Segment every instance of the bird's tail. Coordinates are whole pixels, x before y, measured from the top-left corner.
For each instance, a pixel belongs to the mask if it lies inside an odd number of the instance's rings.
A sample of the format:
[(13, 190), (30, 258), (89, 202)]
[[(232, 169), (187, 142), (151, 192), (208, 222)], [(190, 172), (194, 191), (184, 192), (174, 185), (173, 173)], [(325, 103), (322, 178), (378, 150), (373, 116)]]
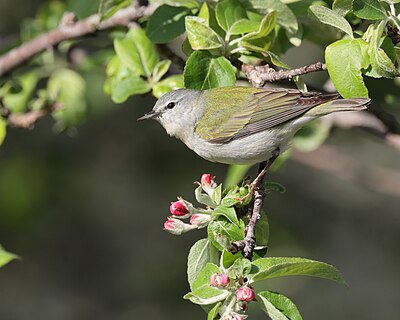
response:
[(307, 111), (305, 115), (314, 117), (318, 117), (326, 115), (334, 112), (347, 111), (356, 111), (365, 110), (370, 103), (370, 99), (366, 98), (353, 98), (351, 99), (342, 99), (332, 100), (325, 103), (319, 105)]

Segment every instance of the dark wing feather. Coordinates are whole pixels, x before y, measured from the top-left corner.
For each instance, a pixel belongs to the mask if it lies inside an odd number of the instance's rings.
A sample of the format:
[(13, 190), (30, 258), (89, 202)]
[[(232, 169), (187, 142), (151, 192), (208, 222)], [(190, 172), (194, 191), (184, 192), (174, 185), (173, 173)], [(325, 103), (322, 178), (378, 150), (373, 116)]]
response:
[[(246, 124), (239, 130), (234, 133), (228, 130), (229, 135), (222, 134), (207, 141), (212, 143), (226, 143), (232, 140), (242, 138), (265, 130), (284, 123), (300, 116), (316, 106), (331, 100), (337, 99), (341, 96), (337, 94), (307, 93), (303, 93), (297, 90), (276, 88), (265, 88), (251, 95), (251, 98), (247, 105), (243, 105), (242, 108), (247, 109), (252, 109), (252, 113)], [(235, 124), (239, 121), (243, 121), (242, 115), (237, 114), (233, 114), (226, 123), (225, 122), (223, 127), (230, 128), (231, 124)]]

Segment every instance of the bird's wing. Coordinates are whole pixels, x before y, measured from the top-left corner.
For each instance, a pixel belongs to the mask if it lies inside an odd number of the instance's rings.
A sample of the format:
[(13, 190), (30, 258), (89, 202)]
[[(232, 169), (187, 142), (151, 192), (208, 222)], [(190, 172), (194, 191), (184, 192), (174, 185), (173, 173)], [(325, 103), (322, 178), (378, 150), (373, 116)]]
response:
[[(320, 104), (339, 97), (337, 94), (307, 93), (303, 93), (297, 90), (276, 88), (258, 88), (236, 87), (236, 90), (229, 90), (213, 89), (206, 91), (208, 106), (206, 106), (204, 115), (196, 127), (196, 133), (203, 139), (213, 143), (224, 143), (260, 132), (288, 121), (300, 116), (312, 108)], [(215, 107), (222, 103), (224, 107), (216, 109)], [(215, 106), (212, 110), (209, 106)]]

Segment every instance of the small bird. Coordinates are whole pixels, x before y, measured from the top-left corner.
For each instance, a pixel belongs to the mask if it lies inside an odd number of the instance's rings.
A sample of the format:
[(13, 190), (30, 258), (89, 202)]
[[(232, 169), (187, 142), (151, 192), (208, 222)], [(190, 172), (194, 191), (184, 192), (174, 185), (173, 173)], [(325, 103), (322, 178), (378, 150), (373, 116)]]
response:
[(297, 130), (310, 121), (333, 112), (346, 111), (357, 111), (365, 109), (371, 100), (366, 98), (342, 99), (338, 93), (325, 94), (316, 92), (302, 92), (294, 89), (274, 88), (259, 88), (235, 86), (216, 88), (204, 90), (179, 89), (167, 93), (158, 100), (153, 109), (137, 120), (154, 119), (160, 122), (170, 136), (174, 136), (182, 141), (191, 149), (206, 160), (228, 164), (252, 164), (261, 163), (276, 157), (288, 148), (293, 137)]

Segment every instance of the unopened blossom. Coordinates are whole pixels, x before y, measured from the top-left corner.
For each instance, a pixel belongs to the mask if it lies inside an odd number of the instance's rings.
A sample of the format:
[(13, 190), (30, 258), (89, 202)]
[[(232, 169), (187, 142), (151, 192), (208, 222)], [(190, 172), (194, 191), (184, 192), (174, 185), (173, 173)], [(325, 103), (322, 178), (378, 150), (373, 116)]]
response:
[(193, 214), (190, 218), (190, 224), (195, 225), (196, 225), (199, 227), (204, 227), (208, 225), (208, 224), (211, 220), (211, 216), (208, 214)]
[(229, 285), (230, 281), (229, 277), (227, 274), (221, 273), (223, 274), (215, 274), (211, 275), (210, 280), (210, 285), (216, 287), (224, 287)]
[(172, 234), (177, 235), (181, 235), (181, 234), (197, 228), (198, 227), (194, 226), (185, 223), (179, 219), (174, 218), (170, 217), (164, 224), (164, 230), (165, 230)]
[(179, 201), (171, 202), (170, 209), (171, 214), (175, 215), (176, 216), (183, 216), (189, 213), (189, 209), (185, 202), (186, 201), (181, 200), (177, 200)]
[(255, 299), (255, 294), (251, 287), (245, 286), (242, 287), (238, 288), (235, 293), (238, 300), (241, 301), (250, 301)]
[(201, 177), (200, 183), (203, 190), (211, 197), (217, 187), (217, 183), (213, 180), (213, 178), (211, 174), (205, 173), (207, 174), (203, 174)]

